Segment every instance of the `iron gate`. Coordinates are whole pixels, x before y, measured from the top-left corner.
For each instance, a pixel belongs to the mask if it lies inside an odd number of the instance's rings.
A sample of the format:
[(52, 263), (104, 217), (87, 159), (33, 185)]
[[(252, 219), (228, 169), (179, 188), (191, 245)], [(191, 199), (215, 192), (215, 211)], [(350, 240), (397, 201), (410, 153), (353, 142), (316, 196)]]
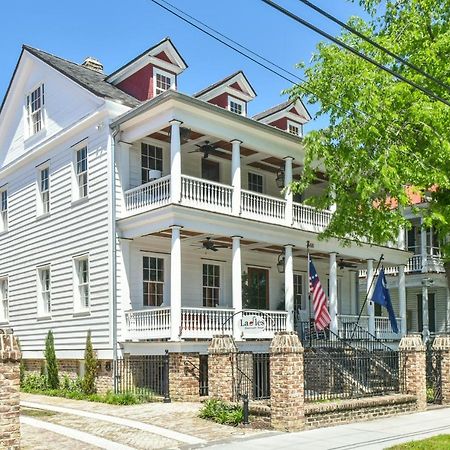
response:
[(442, 351), (440, 350), (433, 349), (430, 341), (427, 346), (426, 357), (426, 373), (427, 395), (427, 403), (442, 404)]
[(234, 393), (235, 401), (241, 400), (243, 395), (247, 395), (249, 399), (256, 400), (270, 399), (270, 355), (266, 353), (240, 352), (236, 354), (234, 376)]

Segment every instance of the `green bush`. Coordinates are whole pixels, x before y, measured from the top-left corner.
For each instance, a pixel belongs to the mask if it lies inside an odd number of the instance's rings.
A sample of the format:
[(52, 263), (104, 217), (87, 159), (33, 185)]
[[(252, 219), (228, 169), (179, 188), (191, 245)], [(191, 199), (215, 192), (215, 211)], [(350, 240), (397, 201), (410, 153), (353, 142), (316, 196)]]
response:
[(23, 380), (21, 384), (21, 388), (24, 392), (43, 391), (48, 389), (47, 378), (43, 375), (32, 373), (24, 373)]
[(46, 340), (45, 345), (45, 349), (44, 353), (46, 361), (46, 372), (48, 387), (52, 389), (59, 389), (58, 365), (55, 352), (53, 334), (51, 330), (49, 330)]
[(228, 404), (222, 401), (214, 399), (210, 400), (206, 401), (199, 413), (199, 417), (206, 419), (212, 420), (220, 424), (237, 425), (243, 422), (243, 408), (239, 405)]
[(96, 390), (95, 384), (97, 373), (97, 360), (93, 349), (91, 337), (91, 331), (89, 330), (87, 335), (84, 359), (85, 361), (85, 371), (82, 383), (82, 389), (84, 393), (88, 395), (95, 394)]

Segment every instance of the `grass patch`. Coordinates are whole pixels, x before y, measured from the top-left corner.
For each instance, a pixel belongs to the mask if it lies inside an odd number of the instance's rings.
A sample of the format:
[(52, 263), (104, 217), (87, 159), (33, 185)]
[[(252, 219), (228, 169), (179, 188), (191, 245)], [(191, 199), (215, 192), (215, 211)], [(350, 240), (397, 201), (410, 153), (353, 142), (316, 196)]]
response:
[(238, 405), (229, 404), (219, 400), (214, 399), (210, 399), (205, 402), (199, 413), (199, 417), (205, 419), (211, 420), (220, 424), (232, 425), (236, 426), (243, 422), (243, 410), (242, 406)]
[(35, 417), (48, 417), (53, 416), (57, 414), (56, 412), (38, 409), (26, 408), (22, 407), (21, 410), (21, 414), (26, 416)]
[(388, 448), (391, 450), (448, 450), (450, 447), (450, 434), (440, 435), (422, 440), (418, 441), (414, 441), (396, 445)]

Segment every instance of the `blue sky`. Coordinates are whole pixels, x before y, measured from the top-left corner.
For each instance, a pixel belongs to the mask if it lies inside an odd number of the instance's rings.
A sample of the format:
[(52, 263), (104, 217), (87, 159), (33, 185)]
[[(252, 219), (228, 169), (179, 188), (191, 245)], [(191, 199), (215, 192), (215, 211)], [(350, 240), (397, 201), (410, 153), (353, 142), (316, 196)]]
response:
[[(5, 93), (23, 43), (33, 46), (76, 62), (82, 62), (86, 56), (93, 56), (101, 60), (108, 74), (168, 35), (190, 66), (179, 78), (179, 90), (188, 94), (193, 93), (239, 69), (243, 69), (259, 96), (249, 106), (249, 114), (253, 115), (284, 100), (280, 92), (290, 84), (201, 33), (160, 8), (149, 0), (110, 1), (90, 0), (77, 0), (72, 2), (44, 0), (39, 1), (23, 0), (2, 4), (2, 25), (0, 29), (0, 47), (2, 58), (2, 69), (0, 73), (0, 98)], [(297, 62), (303, 61), (308, 63), (316, 45), (322, 38), (289, 19), (258, 0), (167, 0), (176, 6), (288, 70), (300, 73), (294, 66)], [(316, 4), (344, 21), (352, 15), (363, 15), (360, 7), (355, 3), (345, 0), (313, 0)], [(321, 17), (296, 0), (279, 0), (280, 4), (334, 34), (339, 33), (339, 28)], [(326, 118), (310, 125), (306, 130), (326, 125)]]

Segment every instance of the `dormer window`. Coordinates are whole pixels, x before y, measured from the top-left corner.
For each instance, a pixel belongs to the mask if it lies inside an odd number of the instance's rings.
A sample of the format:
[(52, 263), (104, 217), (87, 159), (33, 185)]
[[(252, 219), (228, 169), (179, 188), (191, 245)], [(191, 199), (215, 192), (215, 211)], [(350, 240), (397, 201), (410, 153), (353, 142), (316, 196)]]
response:
[(229, 97), (228, 100), (228, 107), (229, 111), (241, 115), (245, 115), (245, 102)]
[(296, 136), (302, 136), (302, 126), (296, 122), (288, 121), (287, 124), (287, 131), (291, 134), (295, 135)]
[(161, 69), (154, 68), (154, 96), (158, 95), (170, 89), (175, 89), (175, 75), (159, 70)]
[(44, 85), (42, 84), (28, 95), (27, 94), (26, 101), (27, 118), (28, 126), (28, 131), (29, 137), (37, 133), (43, 129), (44, 125)]

